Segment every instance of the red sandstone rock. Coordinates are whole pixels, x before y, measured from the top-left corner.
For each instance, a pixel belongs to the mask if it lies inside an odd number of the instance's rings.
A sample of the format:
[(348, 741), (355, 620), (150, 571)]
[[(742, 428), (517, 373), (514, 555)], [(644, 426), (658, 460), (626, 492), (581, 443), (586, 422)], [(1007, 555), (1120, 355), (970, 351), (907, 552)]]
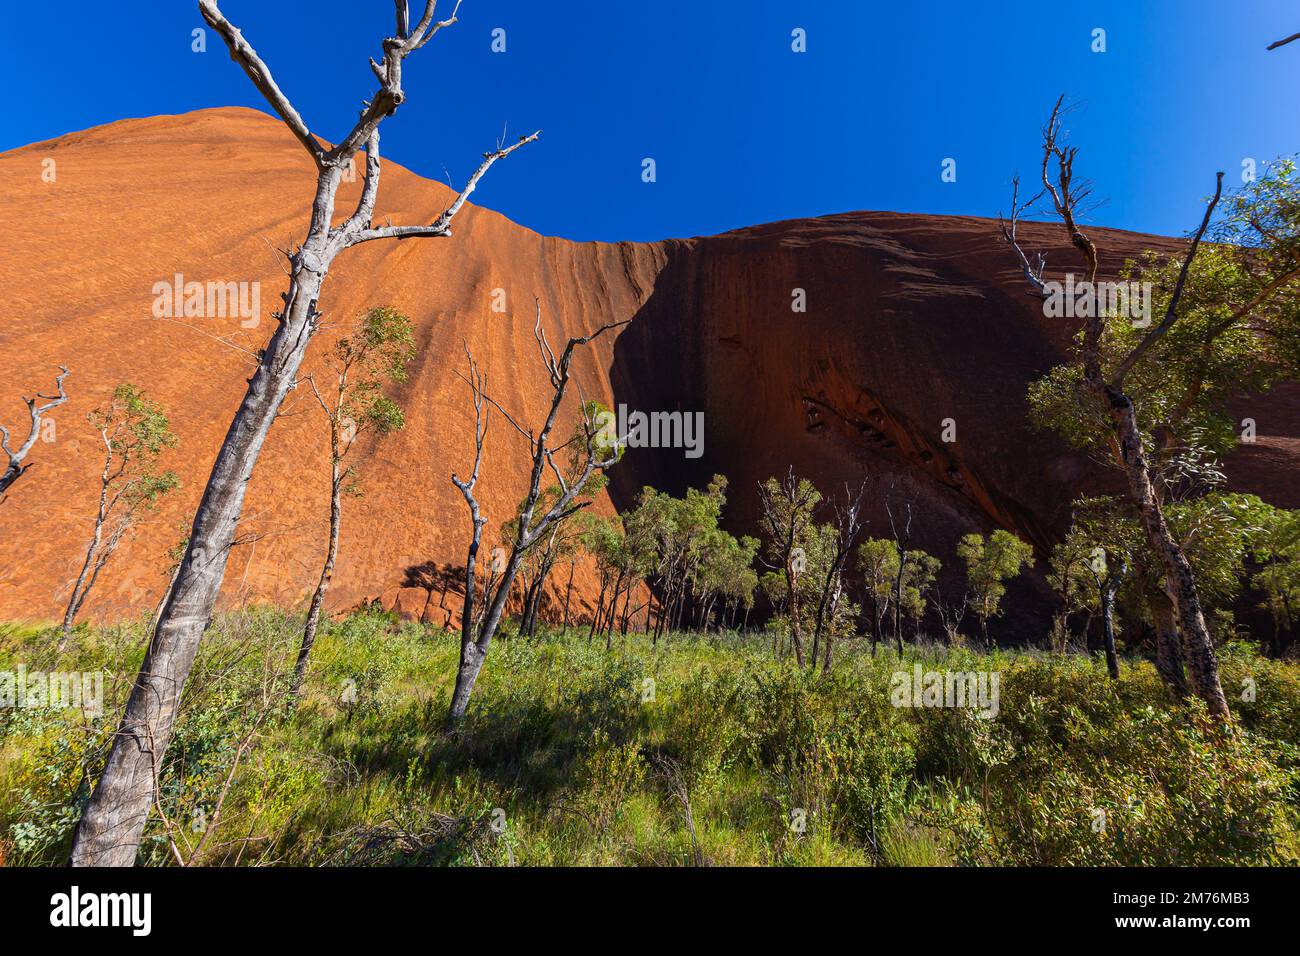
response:
[[(381, 443), (359, 446), (356, 462), (365, 497), (347, 500), (330, 609), (380, 597), (383, 606), (456, 628), (461, 597), (428, 579), (463, 562), (469, 518), (449, 474), (470, 464), (472, 418), (458, 370), (467, 338), (499, 401), (523, 420), (540, 420), (548, 396), (531, 333), (535, 294), (553, 343), (619, 319), (632, 324), (578, 354), (574, 375), (586, 396), (639, 409), (705, 412), (704, 457), (690, 461), (678, 450), (633, 450), (614, 471), (600, 510), (630, 505), (644, 483), (678, 492), (721, 471), (731, 478), (731, 530), (755, 533), (755, 483), (792, 465), (828, 492), (868, 476), (874, 490), (868, 535), (887, 534), (882, 498), (888, 490), (917, 497), (916, 544), (944, 559), (946, 587), (960, 593), (953, 544), (966, 531), (1008, 526), (1044, 550), (1062, 530), (1075, 494), (1110, 486), (1113, 479), (1026, 422), (1026, 386), (1063, 358), (1073, 329), (1065, 320), (1045, 318), (988, 219), (859, 212), (763, 225), (715, 237), (654, 243), (576, 243), (538, 235), (491, 211), (467, 206), (451, 239), (366, 244), (337, 260), (320, 303), (327, 329), (313, 346), (303, 372), (317, 368), (334, 326), (373, 305), (390, 304), (412, 315), (421, 351), (407, 383), (393, 394), (406, 410), (407, 428)], [(0, 422), (26, 421), (19, 395), (48, 387), (57, 363), (68, 364), (70, 401), (55, 413), (57, 441), (38, 446), (0, 514), (0, 618), (53, 617), (83, 552), (100, 464), (85, 414), (123, 380), (139, 384), (166, 407), (182, 443), (168, 461), (184, 485), (107, 566), (85, 610), (102, 619), (153, 606), (166, 583), (167, 551), (182, 537), (249, 372), (248, 356), (218, 338), (255, 350), (268, 338), (284, 280), (278, 248), (293, 247), (304, 232), (313, 179), (310, 163), (280, 122), (254, 110), (231, 108), (114, 123), (0, 155), (0, 214), (9, 239), (0, 251), (0, 291), (8, 310), (0, 329)], [(300, 389), (269, 437), (248, 494), (241, 535), (226, 577), (223, 603), (305, 601), (320, 574), (327, 510), (326, 432), (311, 396)], [(1233, 480), (1280, 504), (1300, 506), (1300, 385), (1245, 403), (1260, 435), (1228, 464)], [(235, 318), (154, 318), (155, 285), (179, 274), (193, 281), (260, 282), (261, 324), (248, 330)], [(490, 433), (480, 495), (494, 535), (526, 488), (526, 447), (508, 426)], [(399, 224), (430, 220), (446, 204), (448, 189), (386, 161), (376, 216)], [(1096, 228), (1105, 271), (1145, 248), (1180, 249), (1175, 240)], [(1022, 228), (1029, 245), (1046, 249), (1051, 270), (1078, 267), (1057, 226)], [(575, 579), (574, 616), (591, 613), (595, 573), (582, 564)], [(1008, 605), (1027, 604), (1036, 586), (1022, 581)], [(360, 183), (343, 185), (338, 209), (350, 210)], [(510, 161), (509, 176), (529, 176), (527, 152)], [(42, 159), (57, 160), (57, 182), (42, 182)], [(806, 290), (807, 313), (791, 311), (792, 289)], [(490, 310), (494, 289), (505, 289), (508, 314)], [(956, 420), (957, 442), (940, 440), (944, 418)], [(551, 584), (552, 607), (563, 608), (563, 581)]]

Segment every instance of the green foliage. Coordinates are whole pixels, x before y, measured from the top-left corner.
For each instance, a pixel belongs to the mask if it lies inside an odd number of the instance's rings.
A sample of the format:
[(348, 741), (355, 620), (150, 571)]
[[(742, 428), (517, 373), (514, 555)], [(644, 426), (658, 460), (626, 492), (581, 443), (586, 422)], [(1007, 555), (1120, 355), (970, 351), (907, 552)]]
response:
[(1063, 647), (1066, 640), (1066, 617), (1077, 610), (1095, 608), (1098, 603), (1098, 572), (1104, 575), (1107, 562), (1107, 554), (1104, 548), (1088, 538), (1077, 526), (1072, 527), (1065, 539), (1054, 546), (1050, 559), (1047, 580), (1060, 602), (1054, 622), (1054, 646)]
[(577, 780), (579, 813), (590, 823), (599, 836), (603, 836), (618, 820), (627, 797), (642, 784), (646, 775), (646, 768), (639, 742), (635, 740), (620, 744), (611, 740), (607, 731), (597, 728), (580, 763), (576, 776)]
[[(1221, 617), (1227, 614), (1249, 585), (1273, 618), (1276, 633), (1291, 628), (1300, 593), (1300, 512), (1276, 508), (1254, 495), (1213, 490), (1198, 496), (1169, 502), (1165, 510), (1168, 525), (1192, 565), (1205, 610)], [(1138, 524), (1118, 501), (1100, 498), (1076, 501), (1074, 522), (1066, 540), (1055, 548), (1049, 581), (1059, 594), (1067, 573), (1073, 606), (1097, 609), (1096, 591), (1100, 578), (1118, 567), (1132, 572), (1127, 582), (1127, 602), (1140, 617), (1146, 591), (1160, 586), (1162, 571)]]
[(759, 546), (756, 539), (746, 536), (735, 538), (719, 526), (726, 499), (727, 479), (716, 474), (704, 491), (690, 487), (683, 498), (677, 498), (647, 486), (642, 491), (637, 507), (623, 516), (623, 549), (615, 564), (630, 574), (653, 581), (664, 603), (677, 607), (689, 598), (697, 608), (711, 605), (717, 597), (734, 606), (751, 606), (759, 575), (751, 567)]
[[(215, 619), (196, 662), (161, 779), (161, 807), (180, 852), (206, 865), (489, 865), (684, 864), (696, 853), (716, 864), (864, 864), (1196, 865), (1294, 863), (1300, 796), (1300, 672), (1294, 662), (1263, 659), (1246, 644), (1229, 644), (1222, 652), (1223, 681), (1240, 721), (1230, 734), (1208, 721), (1199, 703), (1174, 710), (1149, 664), (1125, 665), (1117, 682), (1086, 656), (910, 648), (904, 661), (872, 656), (865, 642), (844, 642), (836, 671), (825, 678), (773, 659), (763, 636), (634, 635), (610, 653), (580, 632), (499, 641), (462, 730), (448, 734), (442, 723), (457, 661), (457, 641), (438, 631), (370, 611), (323, 623), (304, 696), (292, 711), (277, 703), (300, 638), (301, 618), (257, 608)], [(106, 679), (104, 716), (88, 721), (78, 712), (0, 709), (0, 848), (7, 862), (56, 865), (65, 859), (72, 828), (102, 760), (130, 681)], [(42, 631), (0, 628), (0, 672), (17, 666), (133, 674), (143, 652), (144, 623), (94, 631), (61, 657)], [(894, 670), (987, 670), (1001, 676), (998, 716), (988, 720), (970, 708), (892, 707), (889, 690)], [(167, 826), (156, 810), (148, 825), (141, 863), (174, 866)], [(232, 783), (207, 841), (198, 848), (228, 778)]]
[(104, 474), (108, 495), (105, 518), (110, 511), (131, 516), (138, 509), (154, 511), (160, 499), (181, 486), (178, 477), (173, 471), (159, 471), (158, 459), (167, 450), (176, 447), (178, 440), (170, 429), (170, 423), (162, 407), (131, 383), (121, 383), (115, 389), (110, 400), (91, 411), (87, 417), (92, 427), (102, 434), (107, 453)]
[[(1187, 276), (1176, 321), (1133, 368), (1124, 384), (1160, 463), (1176, 446), (1194, 440), (1202, 457), (1213, 460), (1228, 452), (1236, 443), (1235, 423), (1225, 415), (1224, 400), (1234, 395), (1261, 391), (1300, 370), (1300, 271), (1300, 185), (1293, 160), (1272, 163), (1256, 180), (1224, 197), (1210, 234), (1216, 242), (1202, 244)], [(1030, 389), (1030, 404), (1037, 424), (1056, 430), (1077, 446), (1098, 450), (1108, 459), (1109, 426), (1103, 409), (1084, 390), (1080, 364), (1075, 362), (1054, 369)], [(1152, 323), (1162, 319), (1181, 272), (1182, 259), (1149, 253), (1128, 264), (1120, 280), (1152, 284)], [(1106, 322), (1101, 343), (1103, 373), (1107, 378), (1151, 329), (1111, 316)]]
[(1300, 512), (1269, 508), (1261, 503), (1257, 530), (1250, 543), (1251, 553), (1260, 568), (1251, 577), (1252, 584), (1263, 596), (1263, 606), (1271, 613), (1276, 629), (1290, 629), (1294, 626), (1295, 616), (1300, 610)]
[(176, 446), (177, 438), (170, 430), (170, 424), (161, 406), (148, 398), (142, 390), (130, 383), (121, 383), (115, 389), (110, 401), (89, 413), (88, 418), (94, 429), (107, 433), (107, 444), (118, 458), (135, 458), (146, 461), (155, 458), (165, 450)]
[[(337, 341), (325, 361), (333, 379), (330, 400), (316, 393), (330, 421), (332, 453), (339, 462), (348, 455), (358, 434), (370, 431), (381, 438), (405, 427), (404, 413), (400, 406), (383, 394), (384, 385), (406, 383), (407, 368), (417, 354), (413, 327), (409, 318), (394, 308), (382, 306), (369, 309)], [(361, 492), (354, 473), (350, 467), (346, 472), (348, 494), (356, 495)]]
[(978, 534), (969, 534), (963, 537), (957, 547), (958, 556), (966, 563), (968, 580), (971, 591), (970, 606), (986, 629), (988, 620), (1001, 613), (1001, 601), (1006, 591), (1005, 582), (1020, 573), (1023, 568), (1032, 564), (1033, 552), (1030, 545), (1005, 530), (999, 529), (986, 538)]
[(882, 614), (892, 600), (894, 583), (898, 574), (899, 560), (897, 547), (892, 540), (868, 538), (858, 546), (858, 561), (864, 577), (868, 596), (875, 601)]
[(601, 402), (594, 400), (588, 400), (583, 403), (581, 414), (581, 420), (575, 430), (575, 450), (585, 450), (590, 434), (590, 447), (599, 461), (613, 460), (615, 462), (621, 460), (626, 450), (625, 444), (617, 433), (617, 417), (614, 412)]
[(333, 349), (340, 365), (359, 368), (364, 381), (389, 381), (400, 384), (407, 380), (407, 365), (415, 359), (416, 351), (413, 327), (408, 317), (391, 306), (372, 307), (363, 314), (349, 334), (340, 338)]

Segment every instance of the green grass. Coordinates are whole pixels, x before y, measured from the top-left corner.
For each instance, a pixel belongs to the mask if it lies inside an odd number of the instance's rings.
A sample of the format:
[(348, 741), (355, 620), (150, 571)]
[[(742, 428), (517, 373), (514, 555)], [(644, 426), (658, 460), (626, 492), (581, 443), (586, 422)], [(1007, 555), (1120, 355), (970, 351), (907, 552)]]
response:
[[(1223, 649), (1223, 678), (1240, 721), (1231, 734), (1213, 725), (1199, 706), (1172, 702), (1149, 663), (1125, 661), (1120, 682), (1109, 681), (1102, 662), (1077, 655), (910, 647), (904, 660), (860, 640), (841, 644), (834, 674), (824, 679), (773, 658), (771, 636), (672, 635), (655, 645), (639, 634), (616, 640), (610, 653), (580, 632), (498, 639), (480, 678), (470, 716), (454, 734), (442, 730), (459, 648), (454, 635), (362, 612), (322, 629), (301, 703), (287, 708), (282, 690), (297, 647), (301, 619), (266, 607), (218, 617), (204, 640), (161, 777), (161, 799), (147, 829), (140, 862), (173, 865), (176, 855), (208, 865), (693, 865), (1291, 864), (1300, 852), (1300, 666), (1259, 658), (1243, 644)], [(59, 864), (66, 858), (72, 831), (143, 653), (144, 627), (132, 623), (79, 631), (64, 655), (54, 653), (56, 634), (38, 625), (0, 626), (0, 670), (104, 671), (105, 716), (94, 720), (75, 710), (0, 708), (0, 850), (8, 864)], [(990, 671), (1000, 675), (1000, 712), (990, 721), (964, 709), (894, 707), (890, 677), (917, 661), (927, 670)]]

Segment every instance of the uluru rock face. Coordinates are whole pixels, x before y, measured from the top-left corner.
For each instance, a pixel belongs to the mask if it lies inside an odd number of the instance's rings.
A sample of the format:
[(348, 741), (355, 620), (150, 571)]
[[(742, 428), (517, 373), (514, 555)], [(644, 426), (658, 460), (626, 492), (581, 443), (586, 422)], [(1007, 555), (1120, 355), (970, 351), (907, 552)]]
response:
[[(473, 451), (462, 339), (489, 375), (493, 396), (523, 421), (540, 421), (549, 392), (531, 334), (536, 296), (552, 343), (622, 320), (630, 323), (578, 353), (574, 370), (583, 395), (634, 410), (704, 412), (703, 450), (638, 448), (613, 470), (605, 510), (630, 506), (645, 483), (677, 492), (720, 471), (731, 479), (728, 520), (734, 532), (756, 533), (756, 482), (792, 466), (827, 492), (869, 481), (871, 535), (888, 536), (887, 497), (900, 517), (912, 501), (914, 543), (945, 560), (944, 593), (960, 596), (960, 569), (952, 547), (966, 531), (1009, 527), (1045, 552), (1068, 521), (1069, 502), (1079, 491), (1110, 486), (1110, 477), (1027, 423), (1026, 386), (1063, 359), (1073, 328), (1042, 315), (989, 220), (859, 212), (771, 224), (714, 237), (653, 243), (576, 243), (539, 235), (487, 210), (467, 206), (451, 239), (366, 244), (339, 257), (320, 303), (326, 326), (304, 368), (310, 373), (341, 323), (372, 305), (395, 305), (415, 320), (420, 351), (408, 381), (393, 393), (408, 415), (404, 431), (360, 450), (358, 469), (365, 496), (347, 502), (331, 607), (377, 598), (409, 615), (445, 624), (459, 614), (453, 568), (463, 562), (469, 518), (448, 474), (468, 467)], [(135, 382), (167, 408), (181, 443), (168, 462), (184, 484), (109, 563), (85, 611), (102, 620), (150, 608), (165, 587), (169, 549), (182, 538), (250, 370), (250, 355), (268, 338), (284, 281), (282, 256), (304, 233), (312, 182), (310, 163), (281, 123), (256, 111), (232, 108), (117, 123), (0, 154), (0, 214), (10, 238), (0, 250), (0, 287), (10, 318), (0, 329), (0, 422), (26, 427), (21, 395), (50, 387), (57, 364), (69, 365), (69, 401), (55, 412), (55, 441), (37, 444), (31, 469), (0, 504), (0, 619), (50, 617), (60, 611), (91, 530), (101, 450), (84, 416), (122, 381)], [(267, 443), (247, 498), (240, 540), (227, 574), (224, 603), (303, 601), (318, 577), (327, 511), (326, 435), (319, 409), (305, 384), (288, 402)], [(1289, 386), (1245, 405), (1260, 435), (1230, 463), (1235, 480), (1279, 504), (1300, 507), (1300, 388)], [(180, 274), (185, 281), (261, 283), (258, 324), (239, 316), (155, 317), (156, 285)], [(508, 518), (526, 486), (526, 446), (500, 417), (489, 433), (481, 498), (492, 529)], [(387, 162), (376, 216), (400, 223), (428, 222), (447, 204), (449, 190)], [(1178, 249), (1170, 239), (1095, 229), (1107, 271), (1146, 248)], [(1013, 592), (1007, 629), (1031, 632), (1049, 605), (1041, 583), (1027, 576)], [(1023, 232), (1055, 271), (1075, 264), (1056, 227), (1028, 225)], [(577, 577), (583, 608), (593, 598), (590, 570)], [(344, 184), (338, 207), (350, 209), (360, 184)], [(512, 175), (526, 175), (527, 151), (510, 159)], [(54, 160), (55, 182), (41, 178)]]

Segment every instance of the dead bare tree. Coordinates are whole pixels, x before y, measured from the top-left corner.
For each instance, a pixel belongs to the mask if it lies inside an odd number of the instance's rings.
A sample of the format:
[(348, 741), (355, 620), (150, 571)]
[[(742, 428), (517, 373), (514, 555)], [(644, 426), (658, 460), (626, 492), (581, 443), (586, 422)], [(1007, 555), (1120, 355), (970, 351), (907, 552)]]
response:
[[(372, 225), (380, 176), (379, 125), (406, 100), (401, 78), (405, 58), (455, 21), (459, 2), (448, 19), (435, 21), (436, 0), (426, 0), (420, 18), (412, 25), (403, 0), (397, 3), (396, 33), (384, 40), (382, 62), (369, 62), (379, 85), (350, 131), (331, 149), (320, 142), (274, 80), (271, 71), (244, 36), (220, 11), (217, 0), (198, 0), (204, 21), (222, 37), (231, 54), (310, 156), (318, 172), (307, 238), (289, 257), (289, 282), (275, 331), (265, 348), (219, 451), (194, 520), (189, 545), (153, 631), (152, 638), (103, 771), (75, 832), (71, 857), (73, 865), (132, 865), (152, 801), (153, 783), (149, 769), (170, 738), (179, 698), (221, 587), (249, 481), (268, 432), (288, 392), (297, 386), (297, 372), (322, 317), (317, 308), (321, 287), (334, 259), (347, 249), (379, 238), (450, 237), (452, 221), (490, 166), (540, 135), (536, 132), (487, 153), (462, 190), (436, 219), (423, 225)], [(335, 201), (340, 182), (363, 147), (366, 165), (360, 197), (353, 213), (334, 225)]]
[[(569, 383), (574, 349), (627, 322), (606, 324), (586, 336), (571, 338), (557, 359), (541, 326), (541, 309), (538, 303), (533, 333), (552, 388), (552, 399), (542, 428), (536, 433), (522, 426), (486, 392), (486, 376), (479, 371), (466, 345), (470, 373), (468, 377), (475, 413), (475, 461), (469, 478), (463, 480), (453, 473), (452, 481), (461, 492), (469, 508), (473, 529), (466, 561), (466, 592), (462, 620), (461, 651), (455, 686), (448, 714), (448, 726), (454, 726), (464, 718), (477, 677), (499, 626), (514, 581), (525, 553), (556, 524), (590, 504), (590, 500), (579, 500), (583, 489), (594, 473), (617, 462), (621, 443), (601, 441), (596, 424), (584, 402), (580, 418), (580, 437), (582, 444), (580, 462), (568, 478), (554, 460), (554, 454), (569, 443), (553, 448), (549, 441)], [(482, 589), (482, 603), (485, 609), (481, 624), (475, 627), (475, 608), (480, 598), (475, 583), (475, 570), (482, 529), (485, 523), (474, 490), (481, 468), (489, 405), (497, 410), (529, 444), (531, 459), (529, 490), (522, 502), (505, 566), (493, 589)], [(540, 497), (543, 473), (548, 466), (558, 483), (559, 493), (544, 512), (534, 520)]]
[[(1126, 478), (1131, 498), (1148, 542), (1161, 563), (1193, 689), (1217, 718), (1230, 719), (1230, 711), (1220, 682), (1214, 646), (1203, 613), (1190, 562), (1168, 528), (1157, 489), (1159, 480), (1147, 455), (1134, 404), (1123, 388), (1127, 375), (1152, 346), (1167, 333), (1179, 317), (1179, 305), (1187, 275), (1221, 195), (1223, 172), (1216, 175), (1216, 188), (1188, 250), (1162, 320), (1148, 332), (1116, 366), (1108, 379), (1103, 372), (1102, 344), (1107, 318), (1102, 309), (1091, 309), (1085, 319), (1080, 357), (1084, 385), (1110, 420), (1113, 457)], [(1098, 253), (1095, 244), (1080, 228), (1075, 217), (1089, 189), (1074, 182), (1074, 163), (1078, 148), (1063, 145), (1061, 120), (1064, 96), (1059, 97), (1043, 130), (1042, 187), (1072, 244), (1085, 260), (1085, 283), (1094, 286), (1098, 269)], [(1015, 221), (1025, 208), (1016, 204), (1014, 191), (1011, 224), (1003, 226), (1003, 238), (1012, 246), (1030, 282), (1041, 296), (1046, 294), (1041, 265), (1035, 271), (1015, 236)]]
[[(5, 426), (0, 425), (0, 449), (7, 457), (6, 467), (0, 474), (0, 503), (4, 500), (5, 493), (12, 484), (32, 466), (24, 462), (39, 436), (43, 418), (49, 411), (67, 401), (68, 397), (62, 383), (69, 373), (68, 367), (60, 366), (60, 373), (56, 378), (57, 395), (47, 395), (40, 393), (31, 398), (22, 397), (28, 409), (30, 420), (29, 435), (16, 451), (10, 447), (10, 433)], [(41, 399), (45, 404), (36, 404)]]
[(941, 590), (936, 586), (934, 607), (948, 646), (957, 646), (962, 643), (961, 626), (970, 607), (970, 597), (969, 592), (963, 593), (961, 600), (954, 605), (945, 604)]

